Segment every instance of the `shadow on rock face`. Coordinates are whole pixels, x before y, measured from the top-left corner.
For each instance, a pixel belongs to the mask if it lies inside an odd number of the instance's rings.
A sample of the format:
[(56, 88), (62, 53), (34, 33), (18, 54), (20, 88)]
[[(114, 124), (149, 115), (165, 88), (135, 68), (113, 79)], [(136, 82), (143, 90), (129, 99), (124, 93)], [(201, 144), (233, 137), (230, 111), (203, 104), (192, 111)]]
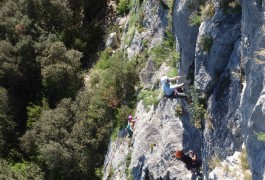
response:
[(135, 167), (133, 167), (133, 179), (141, 179), (143, 166), (144, 166), (145, 162), (146, 159), (144, 155), (143, 155), (139, 157), (137, 166)]

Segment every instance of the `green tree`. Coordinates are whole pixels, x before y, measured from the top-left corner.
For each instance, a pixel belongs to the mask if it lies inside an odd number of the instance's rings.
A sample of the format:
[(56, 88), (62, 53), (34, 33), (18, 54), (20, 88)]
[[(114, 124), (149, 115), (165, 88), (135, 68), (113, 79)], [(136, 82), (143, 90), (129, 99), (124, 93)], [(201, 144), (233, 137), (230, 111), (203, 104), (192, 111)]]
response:
[(72, 157), (72, 147), (68, 140), (71, 136), (72, 129), (75, 122), (74, 113), (71, 108), (72, 101), (69, 99), (63, 99), (59, 105), (58, 103), (58, 107), (53, 110), (44, 110), (41, 115), (40, 119), (34, 123), (33, 127), (25, 133), (25, 134), (21, 139), (22, 147), (27, 153), (33, 157), (38, 157), (38, 161), (43, 168), (45, 167), (49, 168), (47, 173), (51, 178), (62, 177), (71, 177), (73, 169), (75, 162)]
[(13, 120), (10, 108), (8, 96), (6, 89), (5, 89), (2, 87), (0, 87), (0, 157), (6, 157), (8, 154), (10, 150), (12, 144), (14, 140), (14, 132), (15, 124)]
[(33, 163), (25, 162), (12, 164), (3, 159), (0, 159), (0, 165), (1, 163), (0, 170), (0, 179), (13, 179), (26, 180), (31, 179), (40, 180), (44, 179), (44, 175), (43, 173), (37, 165)]
[(66, 97), (70, 97), (74, 98), (75, 94), (82, 84), (81, 77), (79, 73), (81, 64), (80, 65), (80, 60), (82, 56), (80, 52), (73, 50), (67, 50), (62, 42), (52, 42), (48, 41), (44, 42), (44, 45), (39, 47), (40, 49), (40, 55), (37, 59), (41, 64), (41, 74), (43, 78), (43, 84), (45, 93), (48, 99), (49, 104), (53, 107), (62, 99)]
[(67, 0), (62, 0), (64, 1), (58, 0), (49, 1), (45, 0), (25, 0), (23, 6), (23, 12), (25, 12), (29, 17), (31, 19), (36, 23), (43, 29), (47, 31), (52, 32), (61, 31), (71, 26), (72, 19), (73, 13), (71, 9)]
[[(109, 138), (111, 131), (111, 124), (109, 111), (104, 111), (100, 105), (96, 107), (101, 107), (94, 113), (88, 113), (87, 109), (88, 105), (87, 103), (96, 103), (89, 98), (84, 100), (85, 93), (82, 93), (82, 97), (75, 102), (68, 99), (63, 99), (54, 110), (44, 110), (41, 115), (40, 119), (34, 123), (32, 128), (25, 133), (25, 134), (21, 139), (21, 146), (26, 153), (32, 158), (37, 157), (38, 164), (44, 169), (46, 169), (46, 176), (52, 179), (71, 179), (72, 177), (79, 178), (91, 178), (95, 176), (95, 167), (99, 167), (103, 161)], [(94, 105), (88, 109), (94, 112), (96, 109)]]
[(36, 60), (36, 56), (34, 48), (34, 44), (30, 36), (24, 36), (13, 46), (7, 41), (0, 41), (0, 85), (7, 89), (10, 96), (10, 106), (12, 106), (12, 110), (15, 121), (18, 123), (20, 133), (23, 132), (26, 124), (26, 107), (30, 101), (36, 100), (40, 95), (41, 86), (40, 71), (40, 65)]

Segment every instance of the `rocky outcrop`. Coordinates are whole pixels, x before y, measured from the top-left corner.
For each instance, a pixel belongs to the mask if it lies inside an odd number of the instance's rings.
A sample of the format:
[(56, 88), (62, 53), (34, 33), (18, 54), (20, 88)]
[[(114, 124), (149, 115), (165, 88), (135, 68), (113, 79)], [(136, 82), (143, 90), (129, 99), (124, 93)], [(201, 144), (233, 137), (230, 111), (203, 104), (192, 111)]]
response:
[[(124, 48), (125, 48), (129, 58), (131, 58), (140, 53), (143, 49), (144, 44), (142, 43), (144, 39), (149, 43), (147, 45), (150, 49), (158, 43), (161, 42), (164, 36), (164, 29), (167, 27), (168, 23), (167, 17), (168, 11), (168, 9), (163, 8), (163, 7), (159, 1), (147, 0), (148, 1), (144, 1), (141, 7), (137, 7), (137, 6), (132, 10), (135, 11), (139, 14), (140, 13), (144, 13), (141, 18), (142, 18), (142, 24), (144, 31), (139, 33), (137, 29), (136, 29), (134, 33), (132, 35), (132, 41), (129, 45), (123, 44)], [(128, 32), (128, 27), (130, 26), (129, 22), (125, 26), (125, 34), (124, 34), (122, 39), (125, 39), (126, 33), (130, 33), (132, 32)], [(135, 28), (132, 24), (132, 29)]]
[[(142, 101), (138, 102), (135, 114), (138, 118), (132, 139), (125, 138), (123, 134), (115, 141), (110, 143), (104, 166), (104, 179), (194, 179), (191, 173), (184, 167), (183, 163), (171, 157), (171, 153), (177, 149), (194, 149), (203, 161), (203, 172), (205, 179), (242, 179), (251, 178), (257, 180), (265, 179), (265, 142), (257, 139), (257, 133), (265, 131), (265, 34), (265, 24), (264, 12), (265, 2), (261, 1), (233, 0), (229, 1), (221, 0), (206, 1), (213, 4), (214, 10), (213, 16), (204, 19), (199, 27), (189, 25), (189, 17), (193, 13), (191, 4), (199, 2), (194, 0), (175, 0), (172, 17), (177, 49), (180, 53), (181, 59), (178, 67), (180, 76), (193, 76), (195, 87), (199, 92), (201, 99), (205, 104), (207, 110), (207, 114), (201, 130), (196, 129), (191, 122), (191, 114), (187, 111), (189, 104), (185, 99), (171, 99), (161, 98), (157, 106), (145, 107)], [(144, 45), (151, 48), (162, 40), (165, 28), (169, 22), (166, 18), (168, 11), (159, 1), (147, 0), (142, 5), (145, 11), (143, 21), (145, 31), (141, 32), (135, 31), (131, 44), (127, 45), (121, 42), (122, 46), (127, 52), (129, 57), (132, 58), (142, 51)], [(159, 78), (169, 70), (165, 62), (157, 70), (152, 59), (148, 59), (139, 76), (144, 88), (154, 88)], [(243, 170), (241, 156), (244, 152), (246, 156), (246, 169)], [(218, 165), (213, 168), (210, 163), (217, 156), (220, 160)], [(183, 115), (176, 115), (176, 109), (181, 104)], [(143, 44), (143, 40), (147, 40), (148, 44)], [(244, 143), (246, 151), (242, 147)]]
[(194, 81), (196, 88), (204, 92), (209, 93), (213, 90), (214, 86), (218, 83), (220, 77), (224, 70), (229, 68), (227, 66), (231, 58), (230, 58), (233, 51), (236, 47), (235, 46), (236, 42), (240, 39), (241, 35), (241, 30), (240, 32), (241, 24), (241, 14), (237, 12), (233, 13), (226, 14), (222, 11), (225, 11), (219, 7), (215, 7), (215, 13), (213, 17), (203, 22), (200, 27), (196, 48), (195, 57), (195, 81)]
[[(229, 62), (226, 68), (220, 77), (220, 79), (214, 89), (208, 101), (208, 108), (209, 120), (211, 125), (206, 128), (204, 132), (205, 134), (205, 148), (204, 146), (205, 161), (210, 160), (214, 155), (218, 155), (219, 157), (224, 158), (227, 156), (231, 156), (235, 151), (240, 151), (243, 142), (243, 138), (241, 134), (240, 115), (239, 108), (240, 104), (241, 90), (241, 76), (239, 67), (240, 61), (240, 47), (239, 43), (236, 43), (234, 51), (231, 55)], [(204, 168), (207, 169), (207, 166)]]
[(127, 157), (130, 151), (130, 143), (131, 139), (127, 138), (127, 133), (123, 130), (121, 131), (120, 131), (118, 135), (118, 139), (110, 143), (108, 148), (108, 152), (105, 158), (104, 166), (103, 171), (103, 179), (126, 179), (127, 175), (126, 174), (126, 168), (127, 170), (126, 163)]
[(214, 168), (212, 172), (209, 173), (209, 175), (208, 179), (214, 180), (215, 179), (229, 180), (246, 179), (251, 179), (251, 173), (249, 169), (248, 170), (244, 169), (244, 163), (242, 160), (245, 155), (244, 153), (236, 151), (232, 156), (227, 156), (225, 160), (221, 162)]
[(176, 39), (176, 49), (181, 55), (181, 59), (179, 67), (179, 74), (186, 77), (188, 73), (192, 68), (192, 64), (194, 63), (195, 53), (196, 42), (198, 34), (199, 27), (197, 26), (193, 26), (189, 24), (189, 18), (190, 16), (193, 12), (191, 8), (189, 8), (189, 4), (196, 3), (197, 0), (188, 1), (184, 0), (176, 0), (174, 6), (173, 21), (174, 31)]
[(108, 38), (106, 42), (106, 47), (110, 47), (110, 48), (114, 49), (118, 48), (119, 45), (118, 40), (117, 33), (115, 32), (113, 33), (111, 33)]
[(265, 78), (265, 64), (263, 63), (265, 59), (264, 56), (259, 57), (255, 56), (265, 47), (264, 26), (265, 21), (264, 20), (264, 2), (260, 1), (255, 1), (251, 2), (246, 1), (242, 1), (242, 20), (243, 24), (242, 29), (242, 39), (243, 49), (242, 54), (244, 67), (245, 77), (245, 87), (242, 93), (242, 101), (240, 110), (242, 125), (244, 140), (246, 144), (246, 148), (248, 153), (248, 158), (253, 176), (251, 177), (254, 179), (265, 179), (265, 142), (259, 141), (256, 134), (258, 132), (265, 132), (265, 126), (264, 122), (265, 116), (264, 106)]
[[(200, 152), (201, 143), (194, 143), (202, 137), (201, 133), (189, 124), (188, 119), (185, 115), (180, 118), (176, 116), (176, 105), (183, 102), (174, 100), (170, 100), (163, 98), (158, 105), (156, 109), (153, 109), (147, 112), (140, 102), (138, 106), (136, 115), (142, 118), (137, 123), (135, 133), (133, 140), (132, 160), (131, 164), (134, 179), (145, 179), (148, 177), (151, 179), (160, 179), (158, 178), (167, 179), (188, 179), (191, 177), (191, 173), (186, 170), (183, 163), (178, 161), (170, 155), (177, 149), (183, 149), (188, 150), (191, 146), (195, 151)], [(156, 146), (152, 147), (153, 143)], [(200, 156), (199, 152), (198, 156)]]

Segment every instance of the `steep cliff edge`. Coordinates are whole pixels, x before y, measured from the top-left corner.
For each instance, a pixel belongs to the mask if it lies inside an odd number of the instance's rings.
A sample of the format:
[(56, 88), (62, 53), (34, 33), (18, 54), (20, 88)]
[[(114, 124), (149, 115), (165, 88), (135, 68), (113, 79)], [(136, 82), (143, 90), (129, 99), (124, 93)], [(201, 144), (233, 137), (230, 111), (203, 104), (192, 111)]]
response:
[[(261, 1), (211, 0), (213, 1), (179, 0), (174, 1), (172, 18), (170, 15), (170, 9), (165, 1), (146, 0), (141, 2), (141, 7), (134, 6), (133, 10), (136, 14), (143, 8), (143, 22), (144, 30), (135, 32), (130, 45), (122, 44), (120, 48), (126, 50), (130, 58), (137, 56), (146, 45), (151, 48), (164, 39), (166, 29), (170, 23), (169, 18), (173, 20), (174, 35), (176, 42), (176, 49), (180, 54), (180, 60), (177, 67), (179, 74), (187, 78), (192, 85), (197, 89), (206, 109), (206, 115), (202, 120), (202, 129), (197, 129), (192, 123), (192, 114), (188, 111), (190, 102), (183, 99), (169, 99), (159, 96), (158, 104), (146, 106), (142, 100), (138, 102), (135, 115), (138, 119), (132, 139), (126, 137), (125, 131), (120, 131), (119, 136), (115, 141), (110, 142), (104, 165), (104, 179), (192, 179), (196, 178), (184, 167), (183, 163), (171, 157), (172, 151), (179, 149), (194, 149), (203, 161), (203, 173), (205, 179), (265, 179), (265, 142), (258, 140), (257, 133), (265, 132), (265, 49), (265, 27), (264, 10), (265, 2)], [(152, 58), (149, 58), (140, 76), (144, 88), (159, 90), (158, 82), (160, 77), (168, 73), (169, 67), (165, 62), (157, 69), (152, 63)], [(203, 17), (199, 25), (191, 25), (191, 18), (193, 14)], [(177, 112), (178, 106), (182, 106), (182, 115)], [(130, 30), (124, 32), (122, 39), (126, 39), (126, 35)], [(124, 26), (128, 28), (129, 20)], [(143, 43), (147, 38), (149, 43)], [(204, 9), (197, 8), (202, 5)]]

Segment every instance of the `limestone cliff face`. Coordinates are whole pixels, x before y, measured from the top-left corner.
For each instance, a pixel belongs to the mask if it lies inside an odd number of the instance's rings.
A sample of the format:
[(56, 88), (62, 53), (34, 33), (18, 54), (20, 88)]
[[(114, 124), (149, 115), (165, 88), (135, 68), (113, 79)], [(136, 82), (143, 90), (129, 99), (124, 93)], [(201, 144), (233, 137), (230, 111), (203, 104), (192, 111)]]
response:
[(248, 152), (249, 161), (251, 170), (253, 175), (253, 179), (265, 179), (265, 142), (258, 141), (256, 134), (258, 132), (265, 132), (265, 95), (264, 97), (265, 89), (265, 58), (263, 52), (265, 45), (265, 37), (264, 24), (265, 26), (264, 11), (265, 13), (264, 6), (265, 6), (264, 1), (254, 2), (242, 1), (242, 43), (243, 49), (242, 53), (245, 76), (244, 89), (242, 93), (242, 100), (240, 108), (241, 120), (243, 132), (242, 134), (244, 138)]
[[(204, 18), (200, 26), (190, 26), (189, 19), (194, 10), (191, 5), (199, 2), (195, 0), (175, 0), (172, 17), (177, 49), (180, 53), (181, 59), (178, 66), (180, 75), (194, 77), (189, 79), (204, 98), (208, 115), (203, 124), (204, 129), (196, 129), (191, 122), (191, 114), (186, 110), (190, 103), (183, 99), (171, 99), (161, 98), (157, 106), (144, 107), (143, 102), (139, 101), (136, 112), (137, 120), (134, 134), (131, 139), (123, 137), (125, 132), (121, 131), (118, 139), (110, 143), (104, 166), (104, 179), (191, 179), (195, 178), (185, 167), (182, 163), (171, 157), (172, 150), (181, 149), (194, 149), (203, 161), (203, 173), (205, 179), (242, 179), (251, 178), (257, 180), (265, 179), (265, 142), (258, 140), (257, 133), (265, 131), (265, 23), (264, 10), (265, 2), (256, 0), (243, 0), (239, 1), (233, 0), (219, 0), (205, 1), (204, 6), (213, 8), (215, 13)], [(150, 41), (149, 46), (151, 47), (162, 40), (164, 31), (169, 22), (167, 18), (169, 10), (163, 6), (163, 1), (147, 0), (142, 3), (144, 10), (143, 24), (146, 30), (142, 32), (136, 32), (130, 46), (126, 47), (129, 58), (138, 54), (143, 46), (141, 42), (148, 37)], [(146, 88), (159, 88), (154, 86), (162, 74), (166, 74), (168, 67), (163, 63), (158, 70), (153, 66), (150, 58), (140, 77)], [(176, 109), (180, 104), (183, 109), (183, 115), (176, 114)], [(244, 167), (244, 154), (248, 162), (249, 167)], [(219, 162), (214, 167), (211, 162), (217, 158)]]

